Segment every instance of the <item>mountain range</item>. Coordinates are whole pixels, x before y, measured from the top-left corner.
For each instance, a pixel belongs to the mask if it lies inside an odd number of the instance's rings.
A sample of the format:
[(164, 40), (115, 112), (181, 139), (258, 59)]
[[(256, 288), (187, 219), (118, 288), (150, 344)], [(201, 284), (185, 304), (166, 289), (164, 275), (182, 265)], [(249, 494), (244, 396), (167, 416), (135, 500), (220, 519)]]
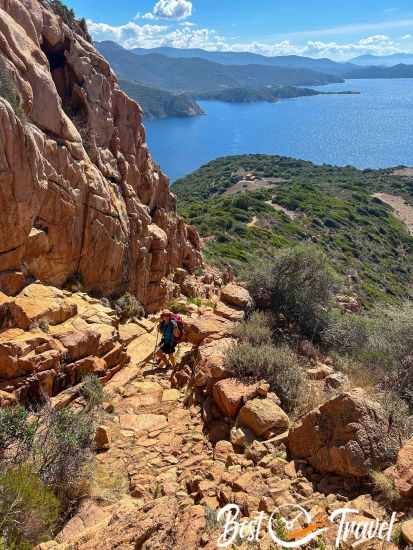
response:
[(391, 67), (400, 64), (413, 64), (413, 54), (409, 53), (397, 53), (393, 54), (380, 56), (368, 54), (359, 56), (351, 60), (351, 64), (355, 65), (364, 66), (387, 66)]
[(150, 49), (138, 48), (134, 48), (129, 50), (138, 55), (159, 54), (171, 58), (186, 59), (195, 57), (224, 65), (259, 65), (309, 69), (319, 72), (325, 72), (332, 75), (336, 75), (340, 76), (353, 70), (357, 67), (350, 63), (338, 63), (326, 58), (318, 59), (294, 55), (270, 57), (249, 52), (222, 52), (216, 51), (212, 52), (201, 49), (181, 49), (169, 47), (159, 47)]
[[(301, 91), (297, 87), (342, 83), (346, 79), (413, 78), (413, 66), (406, 63), (413, 58), (410, 54), (399, 54), (391, 56), (361, 56), (348, 63), (339, 63), (326, 58), (318, 59), (293, 55), (269, 57), (249, 52), (213, 52), (200, 49), (181, 49), (169, 47), (126, 49), (112, 41), (96, 42), (97, 49), (111, 64), (121, 81), (121, 86), (129, 95), (140, 103), (147, 117), (158, 118), (169, 116), (195, 116), (203, 112), (195, 99), (214, 99), (229, 102), (274, 101), (285, 98), (311, 94)], [(396, 63), (403, 58), (404, 63)]]
[(239, 65), (224, 65), (197, 57), (183, 58), (170, 57), (157, 53), (149, 53), (145, 55), (138, 55), (113, 42), (106, 41), (95, 44), (99, 51), (106, 57), (121, 79), (137, 81), (146, 85), (158, 87), (172, 92), (201, 93), (225, 88), (246, 87), (259, 87), (279, 85), (319, 85), (342, 82), (341, 78), (336, 76), (301, 67), (265, 66), (261, 64)]

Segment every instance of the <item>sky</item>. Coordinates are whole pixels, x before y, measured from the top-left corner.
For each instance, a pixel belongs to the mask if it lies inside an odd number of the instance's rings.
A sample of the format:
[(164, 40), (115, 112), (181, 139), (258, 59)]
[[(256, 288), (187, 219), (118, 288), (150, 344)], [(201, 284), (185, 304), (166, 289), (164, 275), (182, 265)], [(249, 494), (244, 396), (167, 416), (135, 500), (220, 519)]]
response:
[(98, 0), (66, 0), (65, 3), (74, 9), (78, 17), (85, 17), (94, 40), (113, 40), (127, 48), (139, 47), (148, 48), (160, 46), (171, 46), (179, 48), (203, 48), (209, 50), (236, 51), (249, 51), (266, 55), (304, 55), (317, 58), (326, 57), (342, 61), (364, 54), (384, 55), (401, 52), (413, 52), (413, 0)]

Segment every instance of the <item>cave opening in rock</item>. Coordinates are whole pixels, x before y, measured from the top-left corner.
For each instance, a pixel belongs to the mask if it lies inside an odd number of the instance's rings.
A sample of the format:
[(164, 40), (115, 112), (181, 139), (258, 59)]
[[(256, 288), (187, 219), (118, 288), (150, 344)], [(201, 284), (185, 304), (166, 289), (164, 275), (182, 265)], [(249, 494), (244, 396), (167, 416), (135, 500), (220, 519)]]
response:
[(71, 46), (67, 38), (65, 41), (53, 46), (44, 38), (43, 40), (42, 49), (48, 60), (52, 77), (57, 91), (62, 101), (62, 105), (65, 112), (72, 120), (79, 130), (84, 130), (87, 126), (87, 110), (84, 99), (82, 95), (82, 82), (79, 81), (67, 60), (67, 55)]

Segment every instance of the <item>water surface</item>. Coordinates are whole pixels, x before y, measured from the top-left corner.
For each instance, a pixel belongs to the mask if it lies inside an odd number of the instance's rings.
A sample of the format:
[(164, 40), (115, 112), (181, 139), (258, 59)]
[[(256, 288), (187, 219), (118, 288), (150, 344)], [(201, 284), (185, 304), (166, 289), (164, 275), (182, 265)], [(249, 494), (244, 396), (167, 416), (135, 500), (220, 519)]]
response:
[(377, 168), (401, 165), (413, 165), (413, 79), (381, 79), (377, 80), (349, 80), (342, 84), (334, 84), (317, 88), (323, 91), (353, 90), (360, 91), (361, 95), (339, 95), (306, 97), (281, 101), (277, 103), (233, 104), (207, 101), (199, 102), (208, 116), (182, 119), (172, 118), (146, 122), (147, 138), (153, 157), (170, 177), (172, 181), (191, 172), (207, 162), (220, 156), (249, 153), (263, 153), (290, 156), (312, 161), (320, 164), (351, 165), (361, 168)]

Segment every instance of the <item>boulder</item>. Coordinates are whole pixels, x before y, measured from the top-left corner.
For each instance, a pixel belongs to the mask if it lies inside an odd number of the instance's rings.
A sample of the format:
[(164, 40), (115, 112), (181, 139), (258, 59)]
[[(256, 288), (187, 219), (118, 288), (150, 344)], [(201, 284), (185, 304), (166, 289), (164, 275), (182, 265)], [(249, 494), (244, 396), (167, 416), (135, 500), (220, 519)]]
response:
[(227, 338), (233, 335), (236, 324), (233, 322), (222, 317), (220, 317), (211, 312), (207, 312), (197, 317), (184, 317), (185, 327), (185, 340), (188, 342), (198, 346), (204, 341), (219, 340), (223, 338)]
[(53, 325), (59, 324), (76, 315), (77, 311), (76, 305), (66, 300), (63, 292), (59, 289), (38, 284), (32, 284), (25, 288), (15, 299), (9, 306), (10, 313), (16, 326), (22, 329), (27, 330), (33, 325), (43, 322)]
[(4, 293), (9, 296), (14, 296), (18, 294), (24, 287), (25, 283), (25, 278), (24, 274), (20, 271), (7, 271), (0, 273), (0, 291)]
[(196, 360), (193, 381), (193, 385), (198, 388), (207, 386), (211, 386), (215, 382), (229, 377), (231, 374), (225, 367), (224, 363), (226, 350), (232, 345), (234, 344), (235, 340), (231, 338), (224, 338), (219, 340), (210, 342), (199, 347)]
[(238, 423), (249, 428), (258, 436), (264, 436), (270, 433), (273, 435), (282, 434), (289, 426), (289, 421), (288, 417), (280, 407), (272, 400), (268, 398), (261, 399), (257, 398), (249, 401), (241, 408), (238, 418)]
[(252, 298), (247, 290), (233, 283), (230, 283), (221, 289), (220, 297), (223, 302), (230, 305), (239, 307), (245, 309), (251, 306), (252, 302)]
[(307, 370), (307, 375), (310, 380), (323, 380), (334, 373), (334, 369), (326, 365), (321, 364), (317, 364), (316, 367)]
[(257, 395), (257, 384), (251, 384), (247, 385), (236, 379), (231, 378), (219, 381), (214, 385), (212, 394), (215, 402), (224, 415), (235, 419), (242, 405), (252, 398)]
[(413, 437), (403, 445), (398, 454), (396, 464), (385, 471), (384, 473), (393, 480), (396, 488), (403, 498), (413, 498)]
[(288, 447), (293, 458), (299, 458), (307, 460), (315, 469), (322, 473), (329, 473), (358, 477), (364, 477), (372, 470), (382, 470), (391, 464), (395, 460), (399, 446), (397, 434), (392, 431), (388, 418), (380, 404), (369, 399), (362, 390), (358, 389), (344, 393), (313, 410), (304, 417), (290, 430), (288, 440)]
[(76, 361), (87, 356), (92, 356), (97, 354), (99, 345), (100, 337), (98, 333), (91, 330), (87, 330), (78, 332), (72, 331), (72, 332), (57, 336), (57, 338), (66, 350), (68, 360), (72, 361)]
[(13, 394), (3, 391), (0, 390), (0, 408), (11, 407), (17, 404), (17, 402), (16, 398)]
[(217, 316), (223, 317), (232, 321), (239, 322), (245, 319), (245, 313), (243, 309), (239, 308), (231, 307), (227, 305), (220, 301), (215, 305), (214, 311)]
[(110, 448), (110, 446), (111, 440), (109, 431), (107, 427), (103, 426), (99, 426), (96, 428), (95, 437), (95, 445), (97, 450), (106, 450)]
[(404, 542), (408, 545), (413, 545), (413, 519), (409, 519), (411, 520), (406, 521), (401, 524), (401, 532)]

